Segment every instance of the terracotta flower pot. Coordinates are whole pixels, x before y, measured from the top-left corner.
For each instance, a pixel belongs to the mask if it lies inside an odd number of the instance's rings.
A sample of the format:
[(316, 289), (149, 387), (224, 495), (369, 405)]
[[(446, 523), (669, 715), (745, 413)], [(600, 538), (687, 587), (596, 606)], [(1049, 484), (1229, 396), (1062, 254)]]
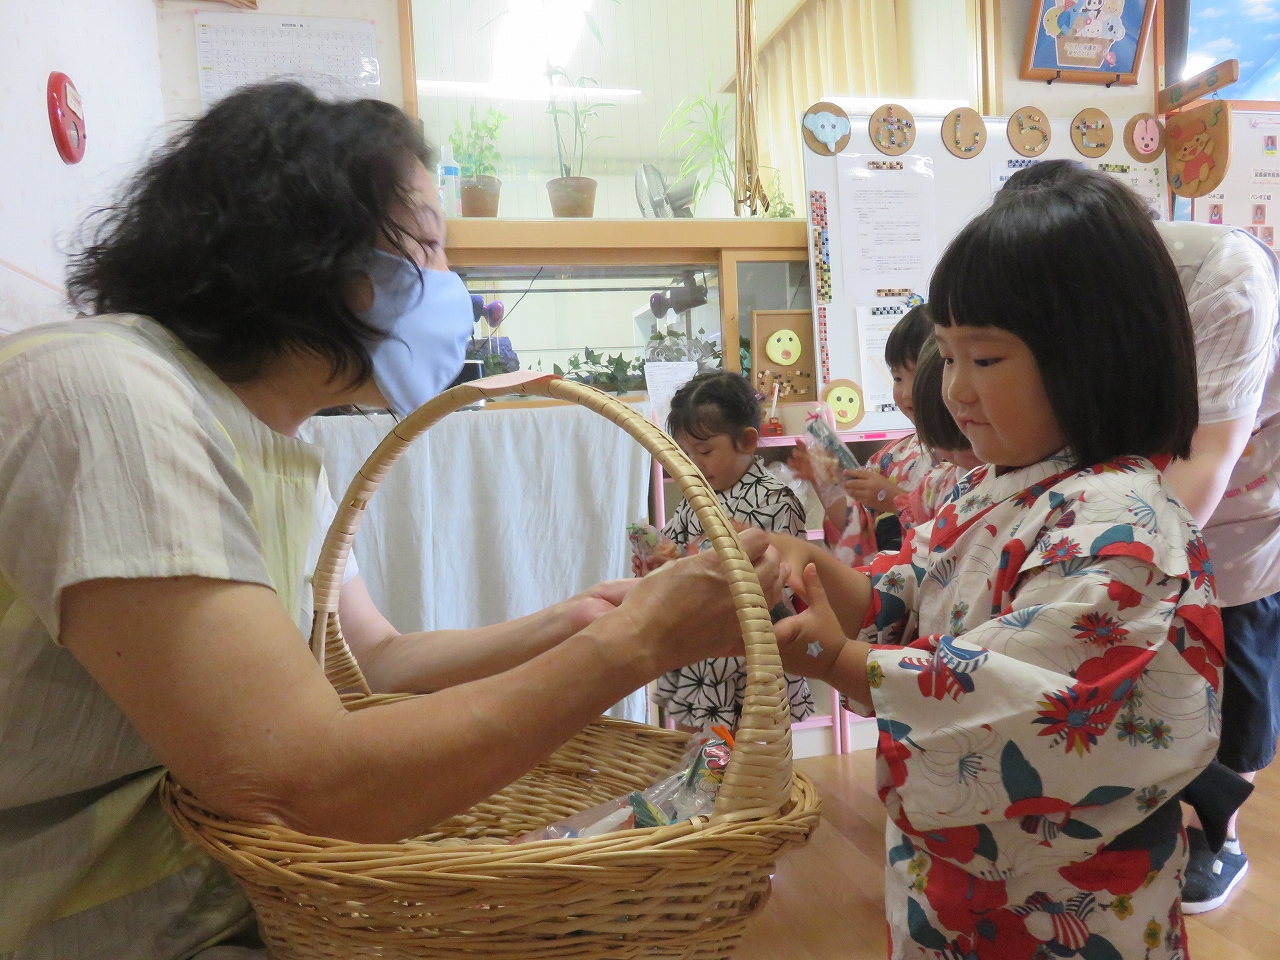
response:
[(547, 188), (554, 217), (575, 218), (589, 218), (593, 216), (595, 198), (598, 184), (594, 179), (583, 177), (563, 177), (549, 180)]
[(498, 178), (486, 175), (466, 178), (461, 181), (461, 213), (463, 217), (496, 217), (498, 210), (501, 182)]

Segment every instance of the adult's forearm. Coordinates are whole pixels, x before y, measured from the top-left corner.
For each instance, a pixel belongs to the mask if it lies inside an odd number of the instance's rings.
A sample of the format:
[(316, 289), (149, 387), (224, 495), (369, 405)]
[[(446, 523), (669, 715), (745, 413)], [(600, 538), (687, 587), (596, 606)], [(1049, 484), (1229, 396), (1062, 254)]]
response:
[(303, 832), (370, 842), (385, 842), (423, 833), (439, 822), (466, 809), (526, 773), (609, 706), (646, 682), (656, 667), (646, 663), (626, 618), (611, 615), (509, 671), (403, 702), (335, 716), (314, 747), (327, 759), (317, 765), (314, 779), (281, 798), (280, 819)]
[(509, 670), (549, 650), (573, 634), (577, 626), (572, 620), (566, 603), (562, 602), (537, 613), (509, 622), (472, 630), (445, 630), (391, 635), (371, 649), (361, 660), (361, 667), (372, 688), (379, 691), (427, 693), (470, 682)]

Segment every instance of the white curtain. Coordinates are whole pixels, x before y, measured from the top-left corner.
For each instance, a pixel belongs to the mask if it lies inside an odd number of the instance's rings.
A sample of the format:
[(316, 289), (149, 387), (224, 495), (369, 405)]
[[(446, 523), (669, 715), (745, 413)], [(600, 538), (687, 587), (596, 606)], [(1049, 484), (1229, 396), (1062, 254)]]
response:
[[(762, 167), (777, 168), (786, 198), (795, 206), (798, 216), (804, 216), (803, 175), (799, 118), (810, 105), (825, 96), (858, 96), (911, 97), (913, 90), (909, 0), (807, 0), (759, 50), (759, 135)], [(773, 170), (764, 170), (764, 183), (772, 184)]]

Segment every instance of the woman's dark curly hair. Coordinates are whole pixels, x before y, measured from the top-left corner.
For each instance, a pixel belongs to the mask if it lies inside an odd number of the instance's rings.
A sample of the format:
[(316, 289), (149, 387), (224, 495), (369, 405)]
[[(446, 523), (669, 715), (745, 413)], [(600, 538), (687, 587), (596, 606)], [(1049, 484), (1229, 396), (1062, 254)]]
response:
[(408, 183), (415, 160), (432, 169), (433, 153), (413, 121), (395, 106), (372, 100), (325, 102), (297, 83), (270, 83), (229, 95), (169, 143), (127, 184), (118, 203), (91, 214), (84, 227), (90, 239), (72, 259), (67, 284), (73, 304), (89, 312), (142, 314), (163, 325), (226, 381), (242, 381), (256, 376), (274, 357), (301, 349), (328, 360), (335, 376), (357, 385), (372, 376), (366, 342), (379, 336), (348, 307), (343, 293), (382, 237), (408, 258), (397, 219), (408, 203)]

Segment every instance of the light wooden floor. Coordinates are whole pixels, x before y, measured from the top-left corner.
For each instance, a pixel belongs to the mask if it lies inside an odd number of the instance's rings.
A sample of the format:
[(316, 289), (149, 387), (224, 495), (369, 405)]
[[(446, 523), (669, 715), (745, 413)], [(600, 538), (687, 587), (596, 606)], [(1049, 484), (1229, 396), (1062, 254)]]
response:
[[(808, 845), (779, 863), (770, 901), (748, 930), (734, 960), (882, 960), (887, 955), (883, 899), (885, 813), (874, 792), (874, 750), (864, 750), (852, 754), (802, 759), (795, 765), (815, 782), (823, 799), (823, 822)], [(1225, 907), (1187, 920), (1192, 960), (1275, 960), (1280, 957), (1280, 762), (1259, 776), (1256, 791), (1242, 811), (1241, 836), (1252, 867)]]

